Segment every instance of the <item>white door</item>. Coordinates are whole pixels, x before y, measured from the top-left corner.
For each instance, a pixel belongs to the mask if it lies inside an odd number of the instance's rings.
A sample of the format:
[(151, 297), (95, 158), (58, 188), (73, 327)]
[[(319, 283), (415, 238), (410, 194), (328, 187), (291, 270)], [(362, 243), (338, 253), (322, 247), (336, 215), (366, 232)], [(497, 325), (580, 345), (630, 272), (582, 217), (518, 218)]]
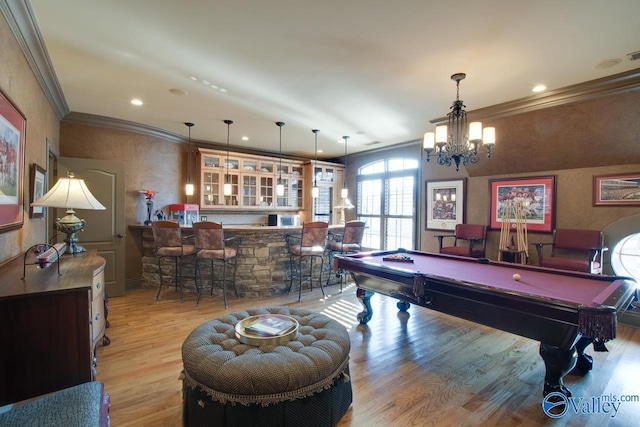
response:
[[(86, 220), (85, 231), (76, 234), (80, 245), (87, 249), (94, 249), (106, 260), (105, 273), (105, 281), (107, 296), (114, 296), (125, 295), (125, 234), (126, 230), (125, 217), (125, 163), (118, 161), (73, 158), (69, 157), (60, 157), (58, 164), (58, 177), (66, 176), (68, 171), (74, 173), (77, 178), (83, 179), (91, 193), (105, 206), (107, 210), (87, 210), (77, 209), (75, 215)], [(61, 209), (56, 215), (65, 215)]]

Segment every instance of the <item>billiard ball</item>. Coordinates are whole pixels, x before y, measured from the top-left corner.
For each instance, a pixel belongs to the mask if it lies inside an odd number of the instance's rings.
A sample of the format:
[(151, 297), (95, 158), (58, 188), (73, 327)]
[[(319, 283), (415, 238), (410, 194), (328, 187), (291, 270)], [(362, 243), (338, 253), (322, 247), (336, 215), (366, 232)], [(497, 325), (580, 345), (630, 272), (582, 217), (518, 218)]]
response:
[(516, 273), (517, 274), (513, 274), (513, 278), (514, 280), (518, 281), (522, 278), (521, 277), (520, 275)]

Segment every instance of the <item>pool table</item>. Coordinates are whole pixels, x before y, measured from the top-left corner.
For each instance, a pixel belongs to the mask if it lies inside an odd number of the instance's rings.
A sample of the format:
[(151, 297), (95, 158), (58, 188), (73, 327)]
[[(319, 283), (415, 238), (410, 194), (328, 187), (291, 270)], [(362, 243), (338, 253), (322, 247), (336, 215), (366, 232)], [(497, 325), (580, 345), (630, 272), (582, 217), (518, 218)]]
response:
[(535, 340), (540, 342), (540, 354), (545, 363), (546, 371), (543, 394), (558, 392), (571, 396), (562, 379), (565, 374), (575, 367), (585, 372), (592, 368), (592, 359), (584, 350), (593, 342), (595, 350), (604, 350), (604, 342), (615, 338), (617, 315), (628, 308), (636, 295), (636, 282), (631, 278), (587, 274), (494, 261), (399, 249), (392, 251), (366, 252), (335, 257), (334, 266), (349, 272), (358, 287), (357, 296), (364, 309), (358, 316), (359, 323), (366, 324), (374, 315), (369, 300), (375, 292), (398, 299), (398, 309), (405, 311), (413, 304), (428, 308)]

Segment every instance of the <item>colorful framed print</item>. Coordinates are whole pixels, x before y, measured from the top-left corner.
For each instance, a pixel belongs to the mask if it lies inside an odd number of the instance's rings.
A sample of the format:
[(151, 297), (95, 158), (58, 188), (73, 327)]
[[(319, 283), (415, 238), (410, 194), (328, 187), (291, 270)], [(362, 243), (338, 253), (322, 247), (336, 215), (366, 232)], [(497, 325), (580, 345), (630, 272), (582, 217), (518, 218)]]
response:
[(489, 180), (490, 202), (490, 229), (501, 229), (505, 213), (504, 207), (507, 200), (511, 200), (515, 202), (520, 202), (524, 211), (527, 231), (546, 233), (551, 233), (555, 227), (555, 219), (556, 191), (555, 176), (542, 176), (538, 177), (527, 177), (508, 179), (493, 179)]
[(426, 220), (425, 229), (436, 230), (454, 230), (457, 224), (465, 223), (466, 178), (454, 179), (430, 180), (425, 182)]
[(593, 206), (640, 206), (640, 172), (634, 173), (596, 176), (593, 177)]
[(18, 109), (5, 97), (4, 93), (0, 92), (0, 233), (21, 228), (24, 222), (23, 189), (26, 119)]
[[(31, 174), (30, 197), (30, 204), (37, 200), (45, 194), (46, 184), (46, 171), (35, 163), (31, 167)], [(30, 218), (39, 218), (43, 217), (46, 208), (42, 206), (30, 206)]]

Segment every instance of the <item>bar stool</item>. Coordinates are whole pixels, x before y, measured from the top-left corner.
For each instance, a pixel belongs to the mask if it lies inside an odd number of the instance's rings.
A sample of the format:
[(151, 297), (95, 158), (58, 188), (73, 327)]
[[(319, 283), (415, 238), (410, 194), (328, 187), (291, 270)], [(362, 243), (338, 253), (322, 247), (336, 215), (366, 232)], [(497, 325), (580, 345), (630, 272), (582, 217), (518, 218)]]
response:
[[(328, 223), (319, 221), (307, 222), (303, 224), (301, 236), (289, 235), (286, 236), (287, 246), (290, 256), (290, 263), (291, 273), (290, 284), (288, 292), (290, 293), (294, 278), (298, 278), (300, 287), (299, 292), (299, 301), (301, 301), (301, 292), (303, 283), (302, 266), (302, 262), (304, 258), (308, 258), (310, 263), (309, 274), (303, 282), (310, 281), (310, 290), (313, 290), (313, 262), (314, 258), (319, 258), (321, 263), (319, 272), (320, 276), (319, 281), (321, 290), (324, 296), (324, 290), (322, 286), (322, 272), (324, 264), (324, 253), (326, 245), (328, 227)], [(294, 264), (297, 260), (297, 275), (294, 274)]]
[[(162, 262), (165, 258), (174, 258), (174, 271), (176, 292), (180, 286), (180, 301), (183, 302), (183, 287), (179, 279), (182, 275), (181, 271), (186, 257), (192, 257), (196, 252), (194, 245), (184, 244), (184, 240), (181, 235), (181, 230), (177, 221), (169, 220), (157, 221), (152, 223), (152, 228), (155, 245), (155, 254), (158, 259), (158, 264), (160, 279), (160, 285), (155, 299), (158, 300), (163, 285)], [(197, 282), (196, 280), (196, 290), (200, 293)], [(195, 269), (194, 271), (194, 281), (195, 279)]]
[[(236, 272), (237, 268), (237, 242), (235, 237), (225, 238), (222, 223), (202, 221), (204, 222), (197, 222), (192, 225), (194, 234), (196, 253), (196, 267), (197, 277), (201, 277), (200, 261), (210, 260), (210, 280), (211, 286), (210, 295), (213, 296), (214, 278), (214, 262), (221, 262), (223, 271), (221, 287), (223, 292), (223, 296), (225, 309), (228, 308), (226, 292), (227, 276), (227, 265), (231, 264), (233, 267), (233, 277), (232, 281), (233, 287), (237, 299), (238, 295), (235, 283)], [(197, 305), (200, 299), (200, 294), (198, 300)]]
[[(352, 253), (356, 253), (361, 251), (361, 244), (365, 228), (365, 222), (354, 220), (346, 223), (342, 234), (336, 233), (332, 233), (328, 241), (327, 246), (329, 253), (329, 265), (336, 277), (340, 276), (340, 293), (343, 289), (343, 283), (345, 275), (343, 270), (333, 270), (333, 257), (337, 253), (343, 254)], [(329, 285), (331, 278), (331, 273), (327, 280), (327, 286)]]

